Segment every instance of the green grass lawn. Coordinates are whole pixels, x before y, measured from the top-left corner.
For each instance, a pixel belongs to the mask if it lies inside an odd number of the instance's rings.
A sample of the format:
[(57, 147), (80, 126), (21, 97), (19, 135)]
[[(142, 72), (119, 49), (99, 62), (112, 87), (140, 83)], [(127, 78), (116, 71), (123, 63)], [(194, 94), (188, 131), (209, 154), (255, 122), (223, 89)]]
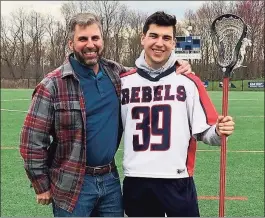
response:
[[(243, 201), (235, 200), (226, 200), (226, 216), (240, 217), (241, 216), (264, 216), (264, 151), (264, 132), (264, 92), (229, 92), (229, 114), (233, 116), (236, 123), (236, 128), (234, 134), (228, 139), (227, 170), (227, 178), (226, 195), (231, 197), (236, 196), (246, 197), (248, 199)], [(32, 90), (2, 90), (1, 91), (1, 163), (1, 216), (26, 216), (31, 217), (38, 216), (47, 217), (52, 216), (51, 206), (36, 205), (35, 194), (32, 188), (29, 188), (29, 182), (26, 176), (18, 149), (19, 143), (19, 135), (26, 113), (31, 98)], [(210, 146), (199, 143), (197, 152), (195, 174), (194, 178), (197, 186), (198, 196), (218, 196), (219, 190), (219, 176), (220, 148), (215, 146)], [(218, 216), (218, 200), (199, 200), (201, 216)], [(210, 96), (218, 111), (221, 112), (222, 92), (209, 92)], [(122, 143), (116, 155), (116, 161), (120, 174), (123, 180), (122, 165), (123, 144)], [(6, 111), (8, 110), (19, 110), (17, 111)], [(12, 149), (5, 149), (9, 147)]]

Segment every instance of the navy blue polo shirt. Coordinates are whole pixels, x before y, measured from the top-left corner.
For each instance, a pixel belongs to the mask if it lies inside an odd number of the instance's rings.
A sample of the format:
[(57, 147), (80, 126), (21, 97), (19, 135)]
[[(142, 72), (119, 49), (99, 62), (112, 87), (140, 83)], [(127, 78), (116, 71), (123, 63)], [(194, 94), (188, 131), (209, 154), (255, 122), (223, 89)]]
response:
[(70, 62), (80, 82), (82, 92), (83, 92), (85, 100), (86, 116), (86, 165), (91, 166), (99, 166), (108, 164), (113, 160), (117, 147), (119, 116), (119, 101), (113, 84), (108, 76), (101, 67), (96, 75), (93, 70), (81, 64), (74, 58), (70, 56)]

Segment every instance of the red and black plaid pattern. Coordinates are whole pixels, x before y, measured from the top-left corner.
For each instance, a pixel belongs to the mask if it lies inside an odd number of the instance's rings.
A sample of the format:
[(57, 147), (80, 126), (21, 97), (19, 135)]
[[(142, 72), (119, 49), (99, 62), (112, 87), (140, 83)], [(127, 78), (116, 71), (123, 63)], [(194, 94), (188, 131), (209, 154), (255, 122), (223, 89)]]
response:
[[(36, 87), (32, 96), (32, 101), (27, 114), (22, 128), (20, 140), (20, 153), (24, 160), (24, 167), (36, 193), (36, 195), (50, 190), (56, 205), (70, 212), (73, 210), (79, 195), (85, 174), (86, 158), (86, 133), (86, 119), (84, 97), (81, 91), (78, 79), (75, 75), (68, 59), (63, 65), (47, 75)], [(118, 97), (120, 97), (121, 84), (119, 74), (127, 70), (114, 62), (102, 58), (100, 62), (105, 71), (108, 75), (115, 86)]]

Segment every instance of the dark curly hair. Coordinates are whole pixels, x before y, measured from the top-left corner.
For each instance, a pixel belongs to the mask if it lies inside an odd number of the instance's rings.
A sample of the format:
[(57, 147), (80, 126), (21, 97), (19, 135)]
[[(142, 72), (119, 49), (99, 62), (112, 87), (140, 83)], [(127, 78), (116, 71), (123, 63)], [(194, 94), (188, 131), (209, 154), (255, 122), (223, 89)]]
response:
[(151, 24), (155, 24), (159, 26), (172, 26), (173, 28), (173, 36), (175, 39), (176, 33), (176, 25), (177, 21), (175, 16), (173, 15), (174, 16), (164, 13), (166, 12), (160, 11), (158, 11), (149, 16), (146, 21), (143, 27), (143, 33), (146, 34)]

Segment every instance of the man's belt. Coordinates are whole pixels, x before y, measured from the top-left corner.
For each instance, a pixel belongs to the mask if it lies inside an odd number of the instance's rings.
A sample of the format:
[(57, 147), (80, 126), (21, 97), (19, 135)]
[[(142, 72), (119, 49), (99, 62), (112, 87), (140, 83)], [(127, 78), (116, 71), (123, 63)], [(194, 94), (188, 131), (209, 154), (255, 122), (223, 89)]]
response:
[(94, 176), (98, 175), (102, 175), (112, 172), (116, 170), (116, 166), (114, 161), (113, 161), (107, 165), (100, 166), (94, 167), (86, 166), (86, 174)]

